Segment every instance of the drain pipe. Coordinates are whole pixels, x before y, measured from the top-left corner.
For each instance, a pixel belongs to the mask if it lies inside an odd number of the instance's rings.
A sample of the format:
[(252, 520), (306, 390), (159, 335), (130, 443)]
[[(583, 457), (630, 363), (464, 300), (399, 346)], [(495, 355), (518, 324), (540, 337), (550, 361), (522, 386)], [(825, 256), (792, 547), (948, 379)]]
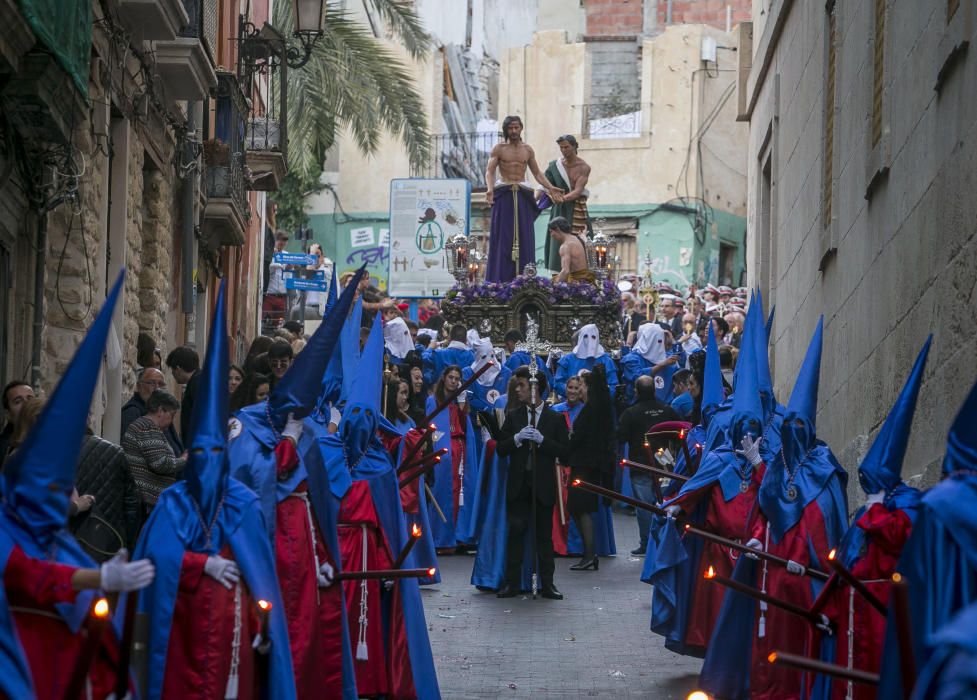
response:
[[(195, 199), (197, 195), (197, 181), (198, 173), (196, 168), (191, 168), (183, 182), (182, 203), (182, 243), (181, 280), (181, 310), (183, 314), (188, 316), (194, 314), (193, 273), (194, 266), (195, 224)], [(193, 134), (195, 130), (195, 112), (198, 106), (198, 102), (188, 102), (187, 107), (187, 116), (186, 125), (188, 134)], [(193, 145), (187, 143), (185, 157), (189, 160), (197, 155), (193, 152)]]
[(42, 345), (42, 333), (44, 322), (43, 304), (44, 299), (47, 240), (48, 217), (49, 207), (42, 205), (37, 211), (38, 220), (36, 238), (33, 323), (32, 354), (30, 382), (36, 394), (40, 395)]

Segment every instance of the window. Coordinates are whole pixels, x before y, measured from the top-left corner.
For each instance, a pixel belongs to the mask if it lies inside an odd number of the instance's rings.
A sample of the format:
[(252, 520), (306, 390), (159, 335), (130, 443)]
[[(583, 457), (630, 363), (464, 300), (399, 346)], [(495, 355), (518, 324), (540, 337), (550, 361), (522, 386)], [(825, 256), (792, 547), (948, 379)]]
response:
[(871, 144), (873, 148), (879, 144), (882, 138), (883, 126), (884, 60), (885, 26), (886, 0), (874, 0), (874, 35), (873, 58), (873, 86), (871, 124)]

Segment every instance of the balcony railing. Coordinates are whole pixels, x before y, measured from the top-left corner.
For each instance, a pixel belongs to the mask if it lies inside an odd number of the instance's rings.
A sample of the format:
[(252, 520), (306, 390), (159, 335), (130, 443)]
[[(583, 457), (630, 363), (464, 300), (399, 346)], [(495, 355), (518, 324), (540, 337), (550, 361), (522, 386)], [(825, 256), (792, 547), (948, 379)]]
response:
[(469, 181), (474, 189), (485, 188), (485, 173), (492, 148), (501, 141), (501, 133), (484, 133), (439, 134), (432, 137), (432, 161), (427, 171), (419, 174), (426, 177), (447, 178), (460, 178)]
[(244, 240), (243, 236), (246, 223), (250, 217), (250, 208), (245, 185), (245, 117), (247, 106), (235, 73), (218, 72), (218, 85), (215, 95), (215, 107), (214, 138), (204, 144), (204, 186), (208, 201), (204, 216), (205, 222), (212, 231), (212, 239), (219, 245), (240, 245)]
[(578, 105), (582, 117), (580, 133), (586, 138), (595, 139), (638, 138), (642, 133), (642, 105), (638, 103), (631, 103), (613, 102)]
[(218, 9), (218, 0), (183, 0), (184, 8), (190, 20), (188, 25), (179, 32), (180, 36), (187, 38), (197, 38), (204, 44), (212, 59), (216, 56), (217, 46), (219, 7)]

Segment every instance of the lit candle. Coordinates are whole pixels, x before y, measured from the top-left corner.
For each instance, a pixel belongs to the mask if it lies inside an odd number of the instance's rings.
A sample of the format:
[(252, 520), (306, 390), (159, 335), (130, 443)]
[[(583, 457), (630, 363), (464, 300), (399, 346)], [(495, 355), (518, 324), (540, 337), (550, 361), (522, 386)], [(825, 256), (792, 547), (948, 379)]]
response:
[(412, 526), (410, 535), (405, 545), (394, 563), (393, 568), (396, 569), (400, 569), (414, 545), (420, 538), (422, 534), (421, 530), (415, 522)]
[(96, 653), (101, 643), (101, 639), (109, 620), (110, 608), (107, 599), (99, 597), (94, 604), (86, 626), (87, 640), (72, 672), (65, 697), (74, 698), (81, 696), (84, 685)]
[(266, 644), (269, 640), (269, 622), (270, 612), (272, 608), (272, 603), (263, 599), (261, 599), (256, 602), (259, 609), (260, 628), (260, 632), (262, 639)]

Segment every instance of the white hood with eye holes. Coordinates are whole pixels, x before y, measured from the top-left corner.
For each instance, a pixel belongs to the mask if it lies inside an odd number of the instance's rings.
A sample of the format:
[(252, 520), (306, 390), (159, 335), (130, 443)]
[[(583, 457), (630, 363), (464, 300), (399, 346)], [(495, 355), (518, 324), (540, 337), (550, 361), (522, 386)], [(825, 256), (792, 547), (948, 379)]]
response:
[(595, 324), (586, 324), (579, 330), (577, 342), (572, 353), (577, 357), (583, 359), (600, 357), (605, 354), (604, 348), (600, 345), (599, 338), (599, 330)]

